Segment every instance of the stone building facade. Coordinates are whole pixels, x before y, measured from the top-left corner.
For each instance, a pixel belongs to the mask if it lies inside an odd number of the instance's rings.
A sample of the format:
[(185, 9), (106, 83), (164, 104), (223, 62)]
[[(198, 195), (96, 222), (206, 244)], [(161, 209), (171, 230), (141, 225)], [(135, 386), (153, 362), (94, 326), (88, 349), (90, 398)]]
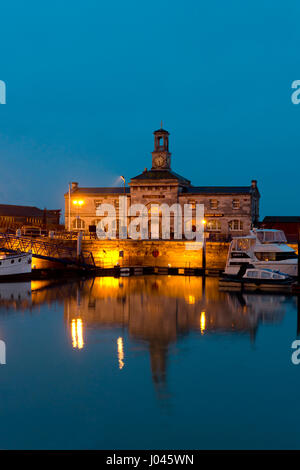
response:
[[(166, 204), (170, 206), (176, 203), (181, 205), (183, 214), (185, 204), (190, 204), (193, 209), (193, 218), (196, 204), (203, 204), (205, 229), (209, 234), (210, 240), (225, 240), (233, 236), (244, 235), (248, 234), (250, 229), (258, 223), (259, 215), (259, 203), (260, 195), (256, 180), (252, 180), (251, 185), (247, 186), (193, 186), (189, 180), (172, 171), (171, 166), (171, 154), (169, 150), (169, 132), (161, 128), (154, 132), (154, 149), (152, 153), (152, 168), (144, 171), (130, 180), (129, 187), (120, 188), (100, 187), (92, 188), (82, 187), (73, 182), (69, 192), (65, 194), (65, 225), (67, 230), (76, 231), (82, 230), (86, 232), (92, 231), (101, 219), (96, 214), (97, 207), (103, 203), (113, 204), (118, 219), (119, 209), (119, 196), (126, 196), (128, 207), (133, 204), (144, 204), (148, 209), (150, 214), (151, 204)], [(170, 239), (174, 238), (174, 222), (171, 217)], [(118, 225), (116, 229), (118, 234), (120, 229)]]

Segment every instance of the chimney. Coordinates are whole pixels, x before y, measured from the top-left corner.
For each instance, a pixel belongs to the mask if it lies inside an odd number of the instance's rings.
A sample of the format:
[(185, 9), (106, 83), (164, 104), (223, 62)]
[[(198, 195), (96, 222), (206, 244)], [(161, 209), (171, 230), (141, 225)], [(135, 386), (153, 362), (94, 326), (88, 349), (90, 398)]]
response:
[(72, 182), (71, 185), (72, 192), (73, 191), (78, 188), (78, 182)]

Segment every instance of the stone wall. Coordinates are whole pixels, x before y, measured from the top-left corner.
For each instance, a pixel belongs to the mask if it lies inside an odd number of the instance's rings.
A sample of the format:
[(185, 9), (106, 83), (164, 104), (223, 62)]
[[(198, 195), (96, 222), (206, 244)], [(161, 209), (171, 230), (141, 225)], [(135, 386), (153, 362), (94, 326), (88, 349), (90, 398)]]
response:
[[(174, 241), (146, 241), (124, 240), (110, 240), (100, 241), (84, 241), (82, 246), (83, 250), (92, 251), (96, 265), (102, 267), (112, 267), (118, 263), (122, 266), (144, 266), (173, 267), (202, 267), (202, 250), (199, 245), (192, 242)], [(119, 255), (123, 252), (123, 257)]]
[[(104, 267), (112, 267), (118, 263), (122, 266), (148, 266), (167, 267), (167, 266), (183, 268), (188, 267), (195, 268), (202, 267), (202, 250), (197, 243), (193, 242), (179, 241), (146, 241), (124, 240), (107, 240), (103, 241), (97, 240), (84, 240), (82, 249), (92, 252), (97, 266)], [(213, 242), (206, 242), (206, 265), (207, 269), (213, 268), (220, 269), (225, 268), (229, 243)], [(297, 245), (289, 245), (297, 251)], [(120, 255), (122, 251), (123, 257)]]

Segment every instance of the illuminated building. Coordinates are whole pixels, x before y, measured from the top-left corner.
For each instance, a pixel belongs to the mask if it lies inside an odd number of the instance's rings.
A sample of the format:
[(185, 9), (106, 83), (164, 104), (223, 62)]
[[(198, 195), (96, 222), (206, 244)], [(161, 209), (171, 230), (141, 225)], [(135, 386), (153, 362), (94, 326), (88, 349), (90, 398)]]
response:
[[(119, 203), (119, 196), (125, 196), (127, 200), (127, 205), (142, 204), (150, 208), (151, 204), (167, 204), (169, 207), (175, 203), (179, 203), (182, 208), (187, 204), (191, 204), (193, 209), (199, 204), (203, 204), (205, 209), (206, 231), (210, 233), (210, 240), (223, 240), (231, 236), (248, 234), (252, 225), (257, 225), (259, 214), (259, 200), (260, 196), (257, 186), (256, 180), (252, 180), (251, 185), (247, 186), (193, 186), (189, 180), (172, 171), (171, 166), (171, 154), (169, 150), (169, 132), (161, 128), (154, 132), (154, 149), (152, 153), (152, 167), (149, 171), (146, 167), (142, 173), (130, 180), (129, 187), (125, 187), (125, 177), (119, 177), (124, 183), (124, 187), (80, 187), (77, 182), (72, 183), (70, 191), (65, 194), (65, 223), (66, 229), (92, 232), (100, 221), (102, 217), (97, 217), (96, 212), (98, 205), (105, 203), (113, 205), (118, 219)], [(171, 228), (170, 239), (174, 237), (174, 228), (171, 221)], [(117, 237), (121, 229), (116, 220)], [(194, 171), (190, 167), (190, 172)]]

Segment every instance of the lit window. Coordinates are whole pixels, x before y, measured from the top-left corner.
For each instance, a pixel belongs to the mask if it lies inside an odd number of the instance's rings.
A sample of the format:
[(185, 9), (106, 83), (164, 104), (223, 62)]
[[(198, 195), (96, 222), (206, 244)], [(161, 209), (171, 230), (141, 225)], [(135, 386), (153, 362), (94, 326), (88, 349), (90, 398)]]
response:
[(209, 220), (206, 225), (207, 231), (220, 231), (221, 229), (221, 224), (219, 220)]
[(238, 231), (243, 230), (243, 222), (237, 219), (236, 219), (234, 220), (233, 220), (228, 223), (228, 227), (230, 231)]
[(233, 199), (232, 204), (233, 209), (239, 209), (240, 207), (240, 200), (238, 199)]
[(210, 202), (210, 209), (217, 209), (219, 204), (218, 200), (214, 199), (210, 199), (209, 204)]
[(82, 219), (78, 218), (77, 217), (74, 221), (73, 219), (73, 228), (76, 229), (84, 229), (85, 225), (85, 223)]

